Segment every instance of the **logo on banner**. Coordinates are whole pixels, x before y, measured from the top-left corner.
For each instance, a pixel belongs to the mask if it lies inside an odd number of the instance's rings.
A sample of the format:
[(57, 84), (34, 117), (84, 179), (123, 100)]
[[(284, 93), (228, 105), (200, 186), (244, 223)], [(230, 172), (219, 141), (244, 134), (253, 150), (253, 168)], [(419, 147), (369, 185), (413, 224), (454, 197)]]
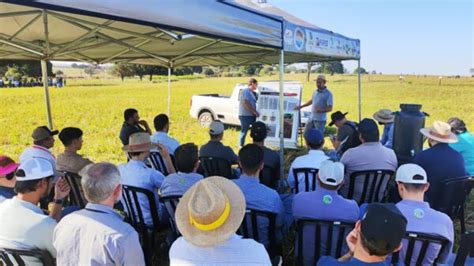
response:
[(293, 31), (289, 29), (286, 29), (285, 31), (284, 38), (285, 44), (289, 46), (293, 45)]
[(304, 33), (300, 28), (296, 28), (295, 30), (294, 43), (296, 49), (298, 50), (302, 50), (305, 42), (305, 37)]

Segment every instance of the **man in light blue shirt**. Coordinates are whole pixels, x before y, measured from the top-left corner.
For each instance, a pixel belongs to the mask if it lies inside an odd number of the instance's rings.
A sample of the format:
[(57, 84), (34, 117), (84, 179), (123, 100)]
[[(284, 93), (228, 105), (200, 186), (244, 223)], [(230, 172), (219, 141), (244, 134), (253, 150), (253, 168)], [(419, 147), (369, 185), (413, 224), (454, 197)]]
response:
[[(312, 219), (328, 221), (353, 222), (357, 221), (359, 214), (359, 208), (356, 201), (346, 199), (339, 195), (337, 191), (344, 180), (344, 166), (338, 162), (335, 163), (329, 160), (321, 162), (318, 174), (318, 185), (315, 191), (309, 192), (302, 192), (294, 196), (293, 205), (293, 215), (295, 220), (302, 219)], [(303, 251), (304, 265), (314, 265), (315, 263), (313, 256), (315, 246), (323, 245), (323, 250), (326, 250), (326, 242), (327, 232), (322, 229), (321, 234), (322, 243), (314, 243), (314, 238), (307, 238), (305, 242)], [(315, 227), (303, 231), (305, 236), (309, 235), (313, 236), (315, 232)], [(334, 251), (337, 244), (337, 239), (334, 239), (332, 244)], [(342, 251), (344, 255), (347, 251), (347, 246), (344, 245)], [(323, 254), (326, 252), (320, 252)]]
[(388, 148), (392, 148), (393, 144), (394, 121), (394, 115), (392, 111), (388, 109), (382, 109), (375, 113), (374, 113), (373, 117), (379, 124), (384, 126), (383, 131), (383, 133), (380, 141), (384, 146)]
[(169, 136), (169, 126), (170, 124), (168, 116), (165, 114), (160, 114), (154, 118), (154, 126), (156, 131), (151, 137), (151, 142), (153, 143), (160, 144), (167, 148), (169, 153), (173, 155), (174, 155), (176, 148), (180, 145), (178, 141), (176, 139)]
[[(425, 170), (416, 164), (406, 164), (399, 167), (396, 174), (396, 179), (398, 187), (398, 191), (402, 200), (396, 205), (408, 221), (407, 226), (407, 231), (411, 232), (427, 234), (442, 237), (450, 241), (448, 246), (440, 256), (438, 263), (446, 263), (452, 250), (454, 239), (453, 221), (445, 214), (430, 208), (430, 204), (424, 201), (424, 194), (430, 188)], [(426, 253), (423, 265), (432, 265), (440, 251), (441, 245), (430, 245)], [(416, 264), (421, 245), (415, 247), (412, 259), (411, 264)], [(406, 250), (408, 244), (404, 239), (403, 247), (400, 253), (399, 261), (404, 261)]]
[(295, 108), (297, 111), (307, 106), (312, 105), (312, 120), (307, 122), (305, 127), (305, 131), (306, 131), (312, 128), (317, 128), (324, 136), (324, 132), (327, 119), (327, 113), (332, 111), (333, 107), (333, 95), (329, 90), (326, 85), (326, 79), (324, 75), (319, 75), (316, 80), (317, 88), (314, 92), (311, 100), (308, 101), (304, 104)]
[(164, 180), (160, 189), (160, 197), (173, 196), (181, 196), (193, 185), (199, 181), (204, 177), (196, 172), (199, 167), (198, 147), (193, 143), (187, 143), (178, 147), (175, 152), (175, 159), (177, 170), (179, 172), (168, 175)]
[[(262, 211), (271, 212), (276, 214), (276, 237), (279, 245), (284, 234), (286, 234), (288, 226), (291, 225), (292, 217), (285, 217), (285, 210), (281, 199), (276, 191), (264, 185), (259, 183), (259, 173), (263, 168), (263, 159), (264, 153), (262, 148), (255, 144), (248, 144), (239, 151), (239, 163), (242, 169), (242, 174), (239, 179), (235, 180), (236, 185), (241, 189), (245, 197), (247, 209), (254, 209)], [(260, 242), (268, 248), (269, 241), (268, 237), (268, 219), (262, 218), (258, 220)]]
[(468, 131), (464, 121), (458, 118), (449, 118), (448, 123), (452, 128), (452, 132), (458, 136), (458, 142), (449, 144), (449, 146), (460, 153), (464, 159), (465, 167), (468, 175), (474, 175), (474, 135)]
[[(122, 184), (143, 188), (153, 192), (158, 211), (158, 215), (162, 218), (162, 208), (158, 196), (158, 190), (161, 186), (165, 177), (158, 171), (152, 168), (147, 167), (145, 163), (146, 158), (149, 156), (152, 145), (150, 141), (150, 137), (148, 133), (135, 133), (130, 136), (129, 145), (124, 146), (123, 150), (129, 153), (131, 157), (128, 163), (119, 165), (118, 167), (122, 181)], [(145, 221), (146, 225), (153, 225), (150, 209), (150, 205), (148, 199), (143, 193), (138, 194), (140, 205)], [(164, 157), (170, 157), (165, 148), (160, 151)]]
[(53, 244), (57, 251), (57, 265), (145, 265), (144, 258), (137, 233), (133, 227), (123, 221), (123, 217), (113, 210), (113, 206), (121, 197), (122, 189), (119, 171), (112, 163), (99, 163), (86, 167), (81, 182), (88, 203), (85, 209), (75, 212), (63, 218), (55, 228), (53, 236)]
[(256, 119), (259, 115), (256, 109), (257, 96), (256, 92), (258, 83), (255, 78), (251, 78), (248, 84), (248, 88), (244, 89), (241, 94), (239, 100), (240, 104), (239, 105), (239, 118), (241, 125), (241, 130), (239, 140), (239, 146), (242, 147), (245, 143), (245, 139), (249, 128), (252, 123), (256, 121)]

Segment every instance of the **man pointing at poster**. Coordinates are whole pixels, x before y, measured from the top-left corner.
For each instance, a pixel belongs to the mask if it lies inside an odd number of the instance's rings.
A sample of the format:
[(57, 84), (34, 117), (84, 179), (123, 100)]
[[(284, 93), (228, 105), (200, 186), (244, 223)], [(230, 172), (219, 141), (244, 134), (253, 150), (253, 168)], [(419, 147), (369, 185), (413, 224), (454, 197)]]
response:
[(305, 127), (305, 132), (309, 129), (314, 128), (318, 129), (324, 136), (324, 131), (327, 118), (327, 113), (332, 111), (333, 107), (333, 97), (331, 93), (326, 86), (326, 80), (324, 75), (319, 75), (316, 80), (317, 86), (317, 90), (314, 91), (312, 98), (304, 104), (295, 108), (295, 110), (299, 110), (307, 106), (312, 105), (312, 119), (308, 121)]

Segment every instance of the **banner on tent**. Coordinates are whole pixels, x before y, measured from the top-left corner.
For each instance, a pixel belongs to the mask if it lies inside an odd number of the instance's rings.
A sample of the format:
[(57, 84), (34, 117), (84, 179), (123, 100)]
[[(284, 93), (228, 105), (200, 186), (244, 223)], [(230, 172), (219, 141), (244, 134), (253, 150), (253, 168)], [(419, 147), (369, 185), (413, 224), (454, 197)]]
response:
[(313, 53), (322, 56), (356, 58), (360, 58), (360, 41), (358, 40), (350, 39), (340, 35), (334, 34), (330, 32), (319, 31), (309, 28), (303, 27), (289, 23), (285, 23), (284, 38), (284, 47), (285, 51), (301, 53)]

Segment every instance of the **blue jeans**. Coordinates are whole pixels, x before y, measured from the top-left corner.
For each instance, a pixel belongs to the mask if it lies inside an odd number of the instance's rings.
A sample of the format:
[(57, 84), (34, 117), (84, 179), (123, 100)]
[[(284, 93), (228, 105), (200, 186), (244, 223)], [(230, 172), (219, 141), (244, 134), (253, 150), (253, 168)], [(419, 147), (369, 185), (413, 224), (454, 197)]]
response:
[(241, 125), (241, 129), (239, 141), (239, 145), (240, 147), (244, 146), (247, 133), (248, 129), (249, 129), (250, 125), (256, 121), (256, 117), (254, 116), (239, 116), (240, 123)]
[(326, 121), (321, 121), (311, 120), (310, 122), (309, 120), (305, 126), (304, 132), (305, 132), (310, 129), (315, 128), (321, 132), (324, 137), (325, 125), (326, 125)]

